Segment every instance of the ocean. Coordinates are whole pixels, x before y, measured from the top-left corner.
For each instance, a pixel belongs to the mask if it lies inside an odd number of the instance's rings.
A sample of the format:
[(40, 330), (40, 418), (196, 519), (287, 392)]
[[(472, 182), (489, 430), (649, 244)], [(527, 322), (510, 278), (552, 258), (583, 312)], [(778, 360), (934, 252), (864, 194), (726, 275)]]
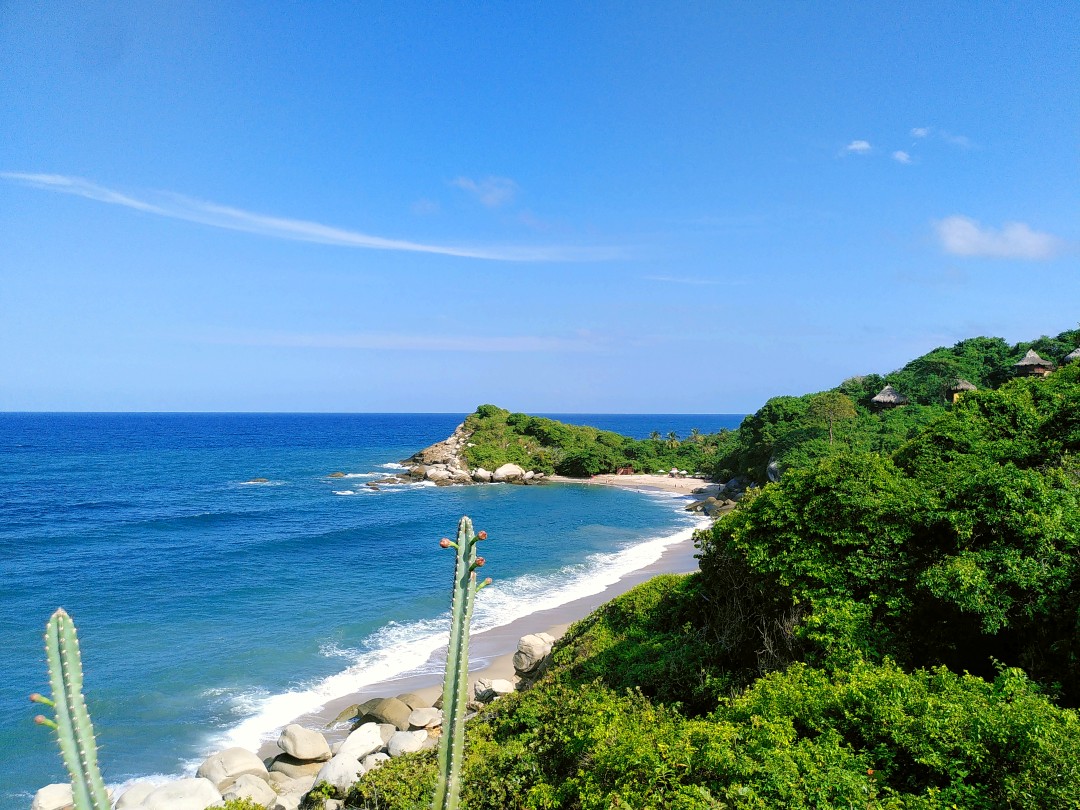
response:
[[(697, 522), (672, 495), (573, 485), (444, 487), (416, 484), (371, 489), (364, 484), (393, 473), (401, 459), (452, 433), (463, 414), (67, 414), (1, 413), (0, 435), (0, 809), (25, 810), (39, 786), (67, 779), (52, 733), (31, 721), (41, 708), (27, 701), (31, 691), (48, 692), (42, 638), (46, 619), (60, 605), (74, 617), (79, 631), (88, 704), (95, 724), (105, 781), (116, 786), (137, 778), (189, 774), (207, 754), (233, 744), (255, 749), (285, 723), (333, 698), (424, 666), (446, 639), (452, 558), (437, 546), (465, 514), (490, 535), (484, 550), (493, 584), (478, 602), (473, 631), (491, 628), (596, 591), (657, 559), (664, 546), (687, 537)], [(637, 436), (737, 428), (742, 415), (549, 415), (565, 421)]]

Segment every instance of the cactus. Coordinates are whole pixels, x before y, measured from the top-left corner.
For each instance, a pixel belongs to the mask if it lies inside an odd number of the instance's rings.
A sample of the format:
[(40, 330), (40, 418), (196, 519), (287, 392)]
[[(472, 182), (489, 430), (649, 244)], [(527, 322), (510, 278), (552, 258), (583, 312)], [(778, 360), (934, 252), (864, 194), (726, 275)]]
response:
[(52, 699), (36, 694), (30, 696), (31, 700), (55, 708), (55, 721), (38, 714), (34, 721), (56, 730), (61, 753), (71, 777), (75, 810), (109, 810), (110, 804), (97, 762), (97, 751), (92, 725), (82, 693), (83, 676), (79, 649), (74, 623), (70, 616), (60, 607), (52, 616), (46, 626), (45, 640)]
[(468, 683), (468, 652), (470, 624), (476, 593), (491, 582), (489, 578), (477, 584), (476, 569), (484, 565), (484, 558), (476, 555), (476, 544), (488, 536), (482, 531), (474, 535), (472, 521), (467, 517), (463, 517), (459, 523), (456, 543), (444, 538), (439, 544), (444, 548), (456, 548), (456, 558), (453, 586), (451, 627), (443, 694), (443, 706), (444, 718), (438, 752), (438, 768), (439, 776), (432, 808), (436, 810), (452, 810), (457, 807), (460, 790), (460, 777), (464, 743), (464, 730)]

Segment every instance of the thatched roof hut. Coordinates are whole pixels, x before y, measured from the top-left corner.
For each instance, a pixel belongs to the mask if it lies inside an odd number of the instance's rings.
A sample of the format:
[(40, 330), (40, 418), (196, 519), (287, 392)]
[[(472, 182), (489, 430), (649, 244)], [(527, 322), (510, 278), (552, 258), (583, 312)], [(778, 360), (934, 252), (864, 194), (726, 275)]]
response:
[(901, 405), (907, 404), (909, 400), (890, 385), (886, 385), (878, 394), (871, 399), (871, 403), (880, 407), (895, 407)]
[(1066, 356), (1063, 360), (1063, 365), (1068, 364), (1075, 361), (1080, 360), (1080, 346)]
[(1042, 358), (1033, 350), (1029, 349), (1024, 357), (1012, 366), (1017, 373), (1023, 376), (1044, 376), (1050, 373), (1053, 369), (1053, 363)]
[(974, 391), (978, 389), (975, 385), (963, 378), (958, 378), (949, 389), (952, 401), (955, 403), (961, 394), (970, 391)]

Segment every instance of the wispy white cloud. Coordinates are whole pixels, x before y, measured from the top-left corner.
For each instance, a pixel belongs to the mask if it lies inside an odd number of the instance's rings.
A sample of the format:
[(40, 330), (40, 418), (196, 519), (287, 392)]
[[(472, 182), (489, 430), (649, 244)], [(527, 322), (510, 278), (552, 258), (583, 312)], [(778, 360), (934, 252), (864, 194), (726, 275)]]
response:
[(352, 248), (427, 253), (477, 259), (522, 262), (602, 261), (623, 257), (626, 253), (618, 248), (561, 246), (470, 246), (436, 245), (380, 237), (310, 221), (271, 216), (222, 205), (169, 192), (147, 193), (141, 198), (98, 185), (82, 178), (62, 175), (12, 172), (0, 172), (0, 178), (34, 188), (72, 195), (174, 219), (269, 237)]
[(931, 127), (916, 127), (911, 129), (911, 135), (916, 138), (924, 138), (928, 137), (931, 131)]
[(972, 148), (973, 144), (969, 137), (962, 135), (957, 135), (942, 131), (940, 133), (941, 138), (946, 142), (965, 150)]
[(474, 195), (484, 206), (493, 208), (500, 207), (512, 201), (518, 190), (518, 185), (511, 179), (502, 177), (490, 176), (478, 181), (468, 177), (461, 176), (454, 179), (451, 184)]
[(892, 153), (891, 157), (896, 161), (902, 164), (912, 164), (912, 157), (908, 152), (901, 150), (897, 150)]
[(746, 283), (738, 280), (723, 280), (686, 277), (658, 276), (644, 276), (643, 280), (665, 283), (699, 286), (714, 286), (718, 285), (731, 286)]
[(571, 337), (525, 335), (507, 336), (452, 335), (393, 333), (349, 333), (345, 334), (321, 333), (260, 332), (211, 334), (203, 338), (207, 343), (265, 347), (348, 350), (489, 353), (572, 353), (601, 351), (604, 347), (604, 340), (590, 334)]
[(863, 154), (869, 153), (872, 149), (871, 144), (865, 140), (853, 140), (843, 149), (844, 153)]
[(984, 227), (976, 220), (960, 215), (954, 215), (933, 223), (942, 247), (949, 254), (960, 256), (1036, 260), (1052, 259), (1061, 253), (1065, 246), (1064, 240), (1049, 233), (1036, 231), (1024, 222), (1007, 222), (999, 229)]

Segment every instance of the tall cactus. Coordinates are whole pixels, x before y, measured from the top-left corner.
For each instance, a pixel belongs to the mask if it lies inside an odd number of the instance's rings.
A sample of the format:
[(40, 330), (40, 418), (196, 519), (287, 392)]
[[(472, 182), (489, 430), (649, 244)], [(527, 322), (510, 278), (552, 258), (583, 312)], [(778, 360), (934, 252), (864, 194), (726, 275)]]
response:
[(97, 752), (93, 729), (82, 692), (83, 676), (79, 648), (74, 622), (61, 607), (52, 616), (46, 625), (45, 642), (52, 699), (36, 694), (31, 695), (31, 700), (55, 708), (55, 721), (38, 714), (34, 721), (56, 730), (61, 753), (71, 777), (75, 810), (109, 810), (110, 804), (97, 762)]
[(439, 776), (432, 810), (453, 810), (457, 807), (461, 784), (460, 777), (464, 743), (464, 731), (468, 684), (468, 652), (470, 625), (476, 593), (491, 582), (489, 578), (477, 584), (476, 570), (484, 565), (484, 558), (476, 555), (476, 544), (487, 537), (486, 532), (474, 533), (471, 519), (463, 516), (459, 523), (456, 543), (444, 538), (439, 544), (444, 548), (456, 548), (452, 603), (452, 618), (443, 694), (443, 706), (444, 718), (438, 753), (438, 766)]

